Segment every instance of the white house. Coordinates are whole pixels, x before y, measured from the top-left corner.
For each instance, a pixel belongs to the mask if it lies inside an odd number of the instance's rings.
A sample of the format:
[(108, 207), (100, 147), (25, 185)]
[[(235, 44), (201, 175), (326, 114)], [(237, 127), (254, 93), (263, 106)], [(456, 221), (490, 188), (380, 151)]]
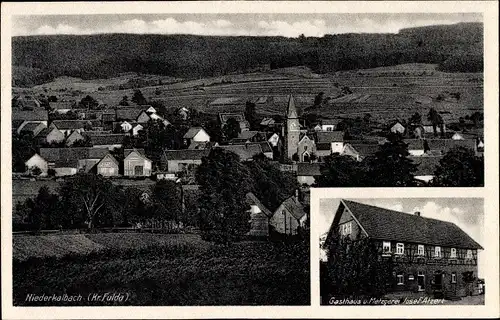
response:
[(400, 122), (396, 122), (391, 128), (390, 130), (392, 133), (396, 133), (403, 134), (405, 132), (405, 128)]
[(25, 162), (27, 169), (31, 171), (34, 167), (38, 167), (41, 171), (41, 175), (43, 176), (47, 175), (48, 168), (48, 164), (47, 161), (37, 154), (34, 154), (32, 157)]
[(206, 131), (201, 127), (191, 127), (182, 138), (185, 140), (186, 145), (188, 145), (192, 143), (193, 142), (210, 142), (210, 137)]
[(455, 132), (451, 138), (451, 139), (456, 140), (464, 140), (464, 138), (460, 133), (456, 132)]

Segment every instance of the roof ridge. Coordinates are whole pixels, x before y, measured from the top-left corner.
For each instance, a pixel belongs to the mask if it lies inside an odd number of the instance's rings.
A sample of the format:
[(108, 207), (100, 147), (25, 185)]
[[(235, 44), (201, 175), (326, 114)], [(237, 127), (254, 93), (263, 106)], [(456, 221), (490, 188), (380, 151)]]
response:
[(366, 204), (360, 202), (344, 199), (340, 199), (343, 201), (351, 202), (362, 205), (384, 210), (392, 213), (403, 214), (413, 217), (418, 218), (437, 221), (444, 223), (452, 224), (458, 227), (457, 225), (451, 222), (434, 218), (431, 218), (423, 216), (418, 216), (414, 214), (408, 212), (398, 211), (390, 209), (388, 209), (378, 206)]

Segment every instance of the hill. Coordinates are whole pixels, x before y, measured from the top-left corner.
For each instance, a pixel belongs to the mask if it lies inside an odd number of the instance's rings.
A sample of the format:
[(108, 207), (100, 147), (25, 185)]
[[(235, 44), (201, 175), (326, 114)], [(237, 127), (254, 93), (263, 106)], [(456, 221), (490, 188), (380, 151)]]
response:
[(67, 76), (91, 79), (115, 77), (124, 72), (135, 72), (189, 79), (255, 71), (261, 69), (271, 69), (298, 66), (306, 66), (319, 73), (370, 68), (408, 63), (428, 63), (439, 64), (439, 70), (457, 72), (481, 72), (483, 61), (483, 26), (479, 23), (461, 23), (461, 24), (404, 29), (397, 34), (352, 34), (326, 35), (320, 38), (312, 37), (287, 38), (283, 37), (224, 37), (181, 35), (162, 35), (110, 34), (79, 36), (74, 35), (30, 36), (12, 38), (13, 85), (24, 87), (51, 81), (58, 76)]

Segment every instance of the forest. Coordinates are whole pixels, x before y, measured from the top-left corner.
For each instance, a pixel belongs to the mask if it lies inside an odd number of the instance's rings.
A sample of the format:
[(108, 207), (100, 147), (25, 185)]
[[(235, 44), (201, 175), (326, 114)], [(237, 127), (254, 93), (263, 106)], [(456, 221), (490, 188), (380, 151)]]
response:
[(483, 25), (479, 23), (460, 23), (455, 25), (420, 27), (400, 30), (398, 34), (349, 34), (327, 35), (319, 38), (300, 36), (296, 38), (274, 37), (233, 37), (178, 35), (148, 35), (124, 34), (32, 36), (14, 37), (12, 41), (13, 86), (28, 87), (50, 81), (59, 76), (70, 76), (85, 79), (110, 78), (125, 72), (162, 75), (190, 79), (248, 72), (261, 68), (277, 68), (297, 66), (307, 66), (317, 73), (327, 73), (337, 71), (370, 68), (408, 63), (428, 63), (437, 64), (440, 70), (448, 72), (483, 72)]

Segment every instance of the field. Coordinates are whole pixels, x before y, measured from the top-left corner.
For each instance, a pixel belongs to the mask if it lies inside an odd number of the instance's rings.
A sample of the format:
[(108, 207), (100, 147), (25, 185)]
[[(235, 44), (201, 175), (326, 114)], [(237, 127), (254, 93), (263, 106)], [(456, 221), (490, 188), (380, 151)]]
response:
[[(285, 114), (288, 94), (293, 94), (299, 108), (328, 117), (355, 117), (370, 113), (375, 121), (402, 118), (406, 119), (415, 112), (426, 114), (431, 106), (441, 112), (446, 122), (456, 122), (459, 117), (471, 114), (476, 111), (483, 112), (483, 73), (447, 73), (436, 70), (436, 65), (426, 64), (407, 64), (396, 66), (338, 72), (320, 75), (314, 73), (306, 67), (296, 67), (192, 80), (180, 79), (163, 79), (169, 84), (146, 86), (140, 88), (147, 99), (163, 101), (170, 108), (186, 107), (209, 113), (243, 111), (247, 100), (254, 100), (265, 96), (269, 101), (257, 105), (257, 112), (262, 115)], [(114, 89), (113, 85), (140, 78), (147, 83), (154, 76), (148, 75), (126, 74), (119, 78), (102, 80), (91, 80), (83, 81), (73, 78), (59, 78), (54, 82), (27, 89), (15, 88), (15, 92), (54, 94), (63, 99), (80, 100), (85, 94), (90, 94), (109, 106), (116, 106), (124, 95), (131, 97), (134, 89), (118, 90)], [(320, 92), (324, 92), (329, 101), (320, 107), (311, 109), (315, 96)], [(210, 104), (216, 99), (222, 97), (236, 98), (236, 102), (219, 105)], [(340, 89), (345, 86), (349, 87), (353, 93), (342, 96)], [(83, 82), (87, 90), (83, 92), (79, 92)], [(454, 98), (451, 93), (460, 93), (459, 99)], [(66, 91), (60, 91), (61, 86), (69, 89)]]
[[(305, 305), (310, 303), (309, 246), (304, 242), (291, 243), (253, 242), (236, 243), (228, 247), (220, 247), (203, 241), (196, 235), (123, 234), (117, 233), (110, 234), (34, 236), (14, 236), (14, 263), (13, 267), (14, 305), (197, 305)], [(79, 302), (31, 302), (25, 300), (28, 293), (39, 295), (80, 295), (85, 298)], [(87, 301), (87, 296), (91, 294), (120, 293), (129, 296), (126, 302)]]

